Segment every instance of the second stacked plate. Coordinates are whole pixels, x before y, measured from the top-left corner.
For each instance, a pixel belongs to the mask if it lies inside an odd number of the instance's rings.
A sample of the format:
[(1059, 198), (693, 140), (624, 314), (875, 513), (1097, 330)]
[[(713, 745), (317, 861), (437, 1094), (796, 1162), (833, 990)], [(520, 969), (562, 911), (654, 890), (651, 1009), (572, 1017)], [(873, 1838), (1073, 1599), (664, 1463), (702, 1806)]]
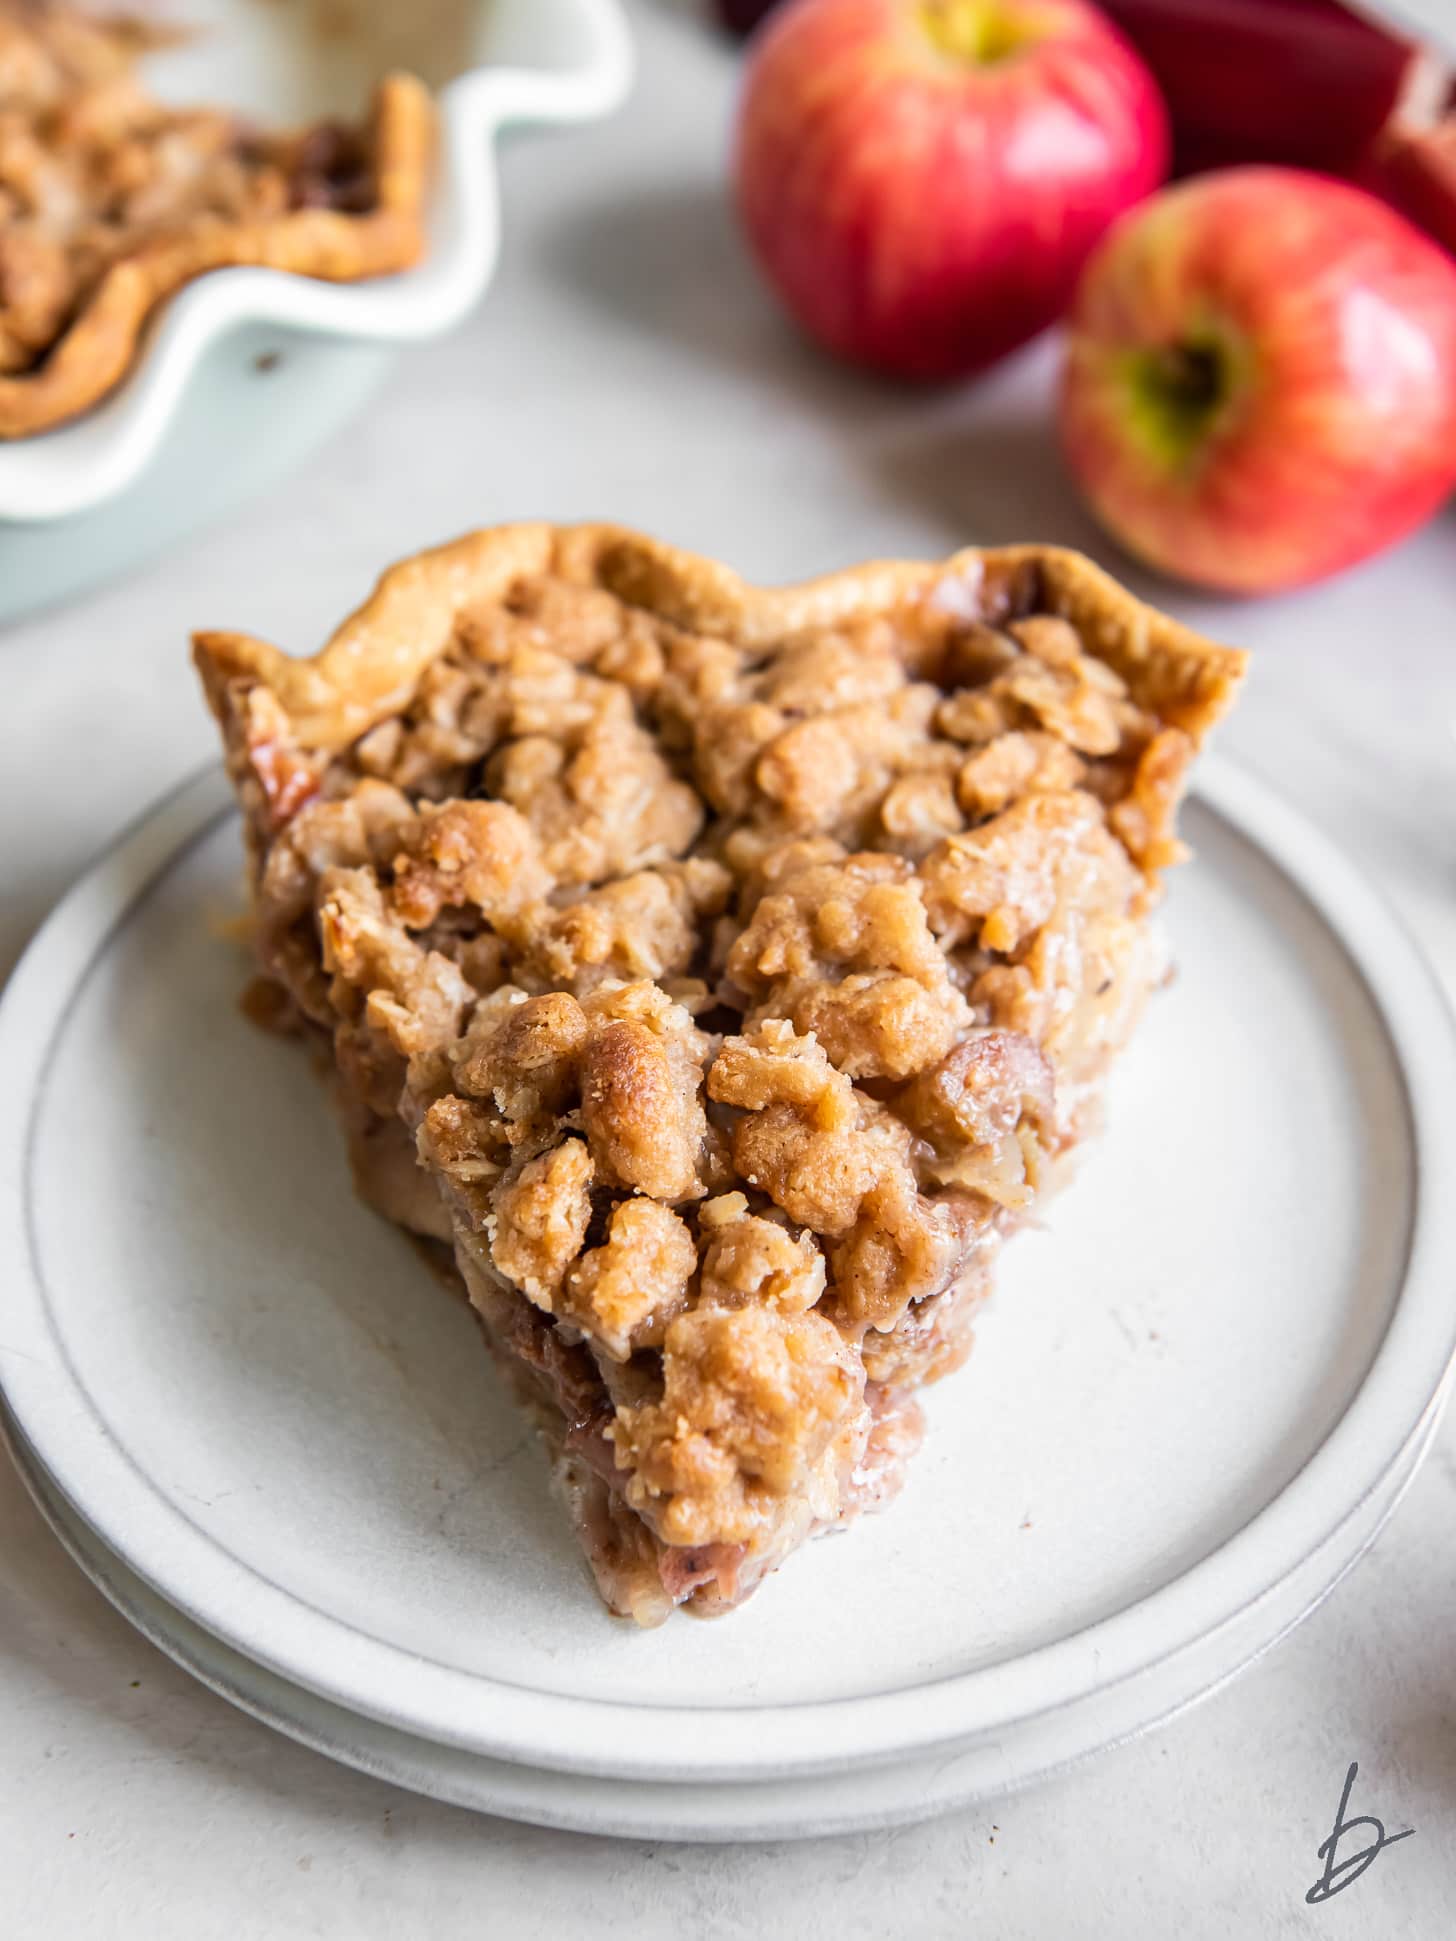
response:
[(930, 1396), (930, 1438), (892, 1510), (802, 1554), (729, 1620), (635, 1633), (596, 1604), (531, 1438), (497, 1386), (468, 1316), (437, 1289), (408, 1245), (354, 1201), (325, 1100), (293, 1048), (262, 1039), (235, 1006), (245, 968), (216, 923), (233, 903), (238, 834), (220, 777), (208, 775), (165, 804), (78, 887), (36, 942), (0, 1007), (0, 1066), (11, 1102), (0, 1157), (0, 1388), (20, 1467), (74, 1556), (148, 1636), (236, 1703), (332, 1755), (433, 1795), (547, 1824), (665, 1837), (777, 1837), (905, 1820), (1012, 1787), (1161, 1718), (1229, 1675), (1302, 1616), (1369, 1542), (1405, 1487), (1434, 1425), (1456, 1325), (1446, 1292), (1456, 1259), (1455, 1212), (1431, 1187), (1456, 1169), (1456, 1049), (1439, 993), (1379, 903), (1317, 834), (1245, 778), (1215, 765), (1188, 827), (1201, 861), (1177, 886), (1169, 913), (1182, 975), (1155, 1006), (1112, 1088), (1110, 1126), (1040, 1232), (1016, 1241), (969, 1368)]

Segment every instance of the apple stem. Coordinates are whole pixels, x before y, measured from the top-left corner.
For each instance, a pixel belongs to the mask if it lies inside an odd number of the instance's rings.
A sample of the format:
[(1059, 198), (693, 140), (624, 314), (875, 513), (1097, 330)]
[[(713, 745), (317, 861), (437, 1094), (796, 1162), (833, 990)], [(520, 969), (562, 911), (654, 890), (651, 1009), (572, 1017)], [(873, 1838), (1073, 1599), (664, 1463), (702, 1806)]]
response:
[(1218, 351), (1206, 345), (1174, 344), (1156, 353), (1150, 378), (1170, 406), (1183, 416), (1203, 418), (1220, 400), (1224, 389), (1223, 361)]
[(978, 67), (992, 66), (1014, 55), (1039, 35), (1025, 23), (1018, 21), (996, 0), (921, 0), (919, 12), (924, 31), (940, 56), (962, 64)]
[(1165, 462), (1182, 467), (1196, 466), (1206, 454), (1206, 445), (1241, 384), (1237, 346), (1212, 337), (1142, 348), (1130, 354), (1123, 366), (1128, 406), (1143, 442)]

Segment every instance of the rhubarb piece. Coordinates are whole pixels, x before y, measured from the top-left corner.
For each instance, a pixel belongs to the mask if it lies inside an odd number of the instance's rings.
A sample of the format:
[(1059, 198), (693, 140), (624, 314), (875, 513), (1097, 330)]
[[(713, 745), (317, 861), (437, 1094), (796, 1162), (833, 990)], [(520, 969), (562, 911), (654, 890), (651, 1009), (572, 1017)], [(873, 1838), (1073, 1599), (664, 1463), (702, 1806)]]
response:
[(1279, 162), (1339, 174), (1357, 173), (1368, 149), (1418, 78), (1424, 56), (1417, 44), (1333, 0), (1102, 0), (1146, 61), (1161, 87), (1172, 118), (1176, 174), (1245, 161)]
[(1410, 128), (1397, 124), (1385, 132), (1377, 143), (1364, 178), (1367, 184), (1451, 253), (1456, 256), (1456, 115), (1448, 115), (1432, 128)]
[(741, 37), (748, 36), (781, 0), (716, 0), (716, 10), (724, 26), (731, 32)]

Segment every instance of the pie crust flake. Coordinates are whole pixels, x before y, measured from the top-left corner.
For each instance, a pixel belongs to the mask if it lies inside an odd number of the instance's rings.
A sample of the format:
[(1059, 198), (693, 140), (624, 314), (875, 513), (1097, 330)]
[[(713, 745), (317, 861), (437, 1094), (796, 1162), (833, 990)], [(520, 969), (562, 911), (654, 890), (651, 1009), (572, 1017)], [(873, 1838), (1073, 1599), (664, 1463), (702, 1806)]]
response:
[(227, 266), (257, 265), (342, 283), (407, 268), (423, 249), (423, 213), (434, 135), (433, 106), (424, 85), (402, 73), (382, 80), (363, 126), (321, 123), (294, 133), (264, 132), (229, 111), (167, 107), (147, 94), (136, 75), (139, 57), (169, 39), (168, 31), (129, 17), (97, 17), (45, 0), (0, 0), (0, 438), (20, 439), (52, 428), (93, 407), (132, 368), (145, 327), (160, 303), (193, 278)]
[(1181, 858), (1174, 816), (1198, 744), (1235, 697), (1245, 659), (1152, 612), (1078, 554), (1035, 546), (960, 553), (942, 564), (876, 563), (788, 589), (755, 590), (725, 568), (614, 527), (525, 524), (476, 533), (397, 565), (314, 659), (296, 660), (245, 634), (198, 634), (195, 655), (244, 813), (260, 962), (302, 1030), (330, 1042), (359, 1187), (377, 1208), (450, 1254), (490, 1345), (549, 1442), (556, 1476), (607, 1604), (641, 1623), (734, 1607), (803, 1540), (889, 1498), (921, 1433), (915, 1391), (963, 1361), (998, 1251), (1094, 1126), (1101, 1078), (1169, 967), (1154, 915), (1162, 869)]

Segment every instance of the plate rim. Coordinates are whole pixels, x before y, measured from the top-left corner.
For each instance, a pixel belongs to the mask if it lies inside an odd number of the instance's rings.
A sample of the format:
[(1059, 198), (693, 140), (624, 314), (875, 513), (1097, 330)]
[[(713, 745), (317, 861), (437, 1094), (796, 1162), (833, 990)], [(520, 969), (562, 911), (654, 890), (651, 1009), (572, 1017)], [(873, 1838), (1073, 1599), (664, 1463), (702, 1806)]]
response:
[(1456, 1256), (1456, 1200), (1428, 1184), (1456, 1174), (1456, 1032), (1443, 990), (1398, 916), (1328, 838), (1265, 783), (1221, 758), (1206, 758), (1198, 797), (1290, 883), (1344, 953), (1379, 1015), (1406, 1104), (1414, 1177), (1406, 1267), (1388, 1324), (1364, 1378), (1326, 1437), (1279, 1493), (1221, 1545), (1143, 1599), (1019, 1657), (876, 1694), (738, 1707), (648, 1705), (549, 1692), (441, 1664), (352, 1628), (261, 1577), (160, 1494), (94, 1412), (50, 1319), (38, 1267), (27, 1184), (31, 1143), (51, 1045), (74, 994), (145, 893), (231, 806), (220, 766), (192, 775), (121, 833), (57, 906), (17, 966), (0, 1001), (0, 1069), (20, 1105), (0, 1126), (0, 1286), (4, 1291), (0, 1392), (63, 1498), (131, 1570), (201, 1628), (287, 1680), (408, 1734), (515, 1763), (589, 1775), (657, 1780), (732, 1780), (886, 1762), (998, 1732), (1152, 1668), (1195, 1645), (1274, 1591), (1380, 1487), (1448, 1383), (1456, 1350), (1456, 1316), (1446, 1286)]
[[(1077, 1769), (1102, 1752), (1156, 1732), (1218, 1692), (1275, 1648), (1314, 1613), (1364, 1558), (1404, 1500), (1440, 1427), (1440, 1408), (1433, 1409), (1379, 1493), (1370, 1518), (1355, 1514), (1284, 1583), (1282, 1597), (1295, 1585), (1294, 1601), (1195, 1674), (1193, 1681), (1149, 1697), (1147, 1679), (1129, 1689), (1141, 1694), (1132, 1716), (1081, 1727), (1070, 1744), (1051, 1751), (996, 1742), (997, 1775), (972, 1777), (961, 1758), (928, 1753), (869, 1769), (846, 1765), (809, 1788), (778, 1776), (723, 1785), (612, 1781), (485, 1758), (409, 1736), (294, 1685), (203, 1630), (138, 1578), (67, 1504), (22, 1442), (0, 1399), (0, 1435), (39, 1514), (82, 1574), (147, 1641), (214, 1694), (281, 1735), (372, 1779), (456, 1806), (545, 1828), (619, 1839), (715, 1842), (822, 1838), (915, 1824), (1007, 1796)], [(1111, 1687), (1087, 1701), (1094, 1708), (1118, 1693)]]

